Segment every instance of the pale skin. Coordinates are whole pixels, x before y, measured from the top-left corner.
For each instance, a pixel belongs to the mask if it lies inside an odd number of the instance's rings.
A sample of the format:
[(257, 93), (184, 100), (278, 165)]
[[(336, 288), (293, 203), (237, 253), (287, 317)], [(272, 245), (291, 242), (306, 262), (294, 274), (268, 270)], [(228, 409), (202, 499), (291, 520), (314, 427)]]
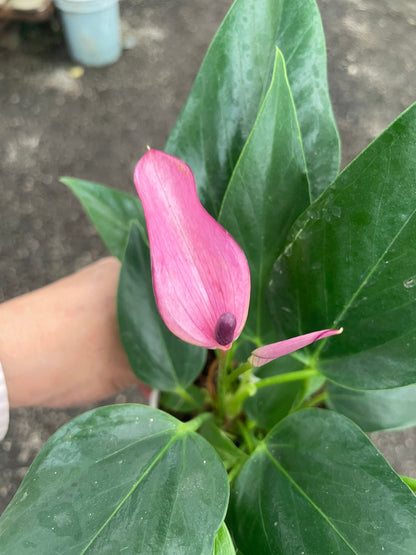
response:
[(120, 265), (117, 259), (111, 257), (100, 260), (76, 273), (35, 291), (0, 304), (0, 359), (6, 379), (10, 407), (35, 406), (58, 407), (81, 406), (101, 400), (132, 384), (137, 384), (146, 393), (146, 387), (139, 383), (132, 372), (119, 338), (116, 314), (116, 296)]

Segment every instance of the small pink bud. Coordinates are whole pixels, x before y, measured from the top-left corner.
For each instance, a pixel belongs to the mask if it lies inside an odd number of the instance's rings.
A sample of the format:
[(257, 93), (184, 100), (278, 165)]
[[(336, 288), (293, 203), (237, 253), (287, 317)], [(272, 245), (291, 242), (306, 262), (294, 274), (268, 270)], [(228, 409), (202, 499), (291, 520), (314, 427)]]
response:
[(302, 348), (310, 344), (315, 341), (334, 335), (342, 334), (343, 328), (337, 329), (328, 329), (314, 332), (292, 338), (275, 343), (263, 346), (254, 350), (249, 360), (253, 367), (259, 367), (264, 365), (271, 361)]

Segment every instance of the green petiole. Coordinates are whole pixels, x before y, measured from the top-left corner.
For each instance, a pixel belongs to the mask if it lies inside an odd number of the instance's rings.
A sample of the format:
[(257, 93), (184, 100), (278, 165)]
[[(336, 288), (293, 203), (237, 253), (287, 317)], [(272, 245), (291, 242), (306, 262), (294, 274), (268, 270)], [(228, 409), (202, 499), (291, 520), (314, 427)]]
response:
[(306, 379), (316, 376), (318, 376), (321, 374), (315, 369), (303, 369), (305, 370), (296, 371), (277, 375), (265, 378), (258, 381), (254, 384), (257, 389), (274, 385), (284, 383)]

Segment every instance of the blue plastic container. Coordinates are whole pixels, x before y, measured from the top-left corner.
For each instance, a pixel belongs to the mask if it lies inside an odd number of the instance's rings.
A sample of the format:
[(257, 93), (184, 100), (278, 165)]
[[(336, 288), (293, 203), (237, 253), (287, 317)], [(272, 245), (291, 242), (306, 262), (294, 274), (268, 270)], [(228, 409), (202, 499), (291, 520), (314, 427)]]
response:
[(74, 61), (86, 66), (97, 67), (114, 63), (120, 57), (121, 51), (120, 21), (118, 0), (54, 0), (60, 12), (69, 54)]

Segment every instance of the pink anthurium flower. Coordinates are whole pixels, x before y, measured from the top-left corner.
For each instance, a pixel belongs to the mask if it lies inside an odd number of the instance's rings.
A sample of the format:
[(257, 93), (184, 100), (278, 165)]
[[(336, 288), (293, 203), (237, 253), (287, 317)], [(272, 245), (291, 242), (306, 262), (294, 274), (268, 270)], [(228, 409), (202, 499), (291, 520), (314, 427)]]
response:
[(334, 335), (342, 333), (343, 329), (328, 329), (314, 332), (303, 335), (271, 344), (263, 346), (254, 350), (249, 360), (253, 367), (260, 367), (278, 358), (302, 348), (318, 340)]
[(148, 231), (151, 259), (153, 286), (158, 309), (167, 327), (177, 336), (187, 342), (208, 348), (229, 349), (232, 343), (240, 334), (246, 322), (250, 295), (250, 278), (248, 262), (242, 250), (225, 229), (207, 213), (199, 201), (192, 172), (184, 162), (173, 156), (160, 151), (150, 149), (137, 164), (134, 175), (135, 185), (143, 206)]
[[(250, 278), (248, 262), (242, 250), (225, 229), (207, 213), (199, 201), (193, 175), (189, 167), (180, 159), (160, 151), (150, 149), (137, 164), (134, 175), (135, 185), (143, 206), (148, 231), (152, 268), (153, 287), (158, 308), (164, 322), (173, 333), (185, 341), (203, 347), (227, 350), (240, 334), (246, 322), (250, 296)], [(277, 358), (299, 349), (319, 339), (339, 333), (343, 330), (322, 330), (258, 348), (252, 354), (250, 361), (253, 366), (261, 366)]]

